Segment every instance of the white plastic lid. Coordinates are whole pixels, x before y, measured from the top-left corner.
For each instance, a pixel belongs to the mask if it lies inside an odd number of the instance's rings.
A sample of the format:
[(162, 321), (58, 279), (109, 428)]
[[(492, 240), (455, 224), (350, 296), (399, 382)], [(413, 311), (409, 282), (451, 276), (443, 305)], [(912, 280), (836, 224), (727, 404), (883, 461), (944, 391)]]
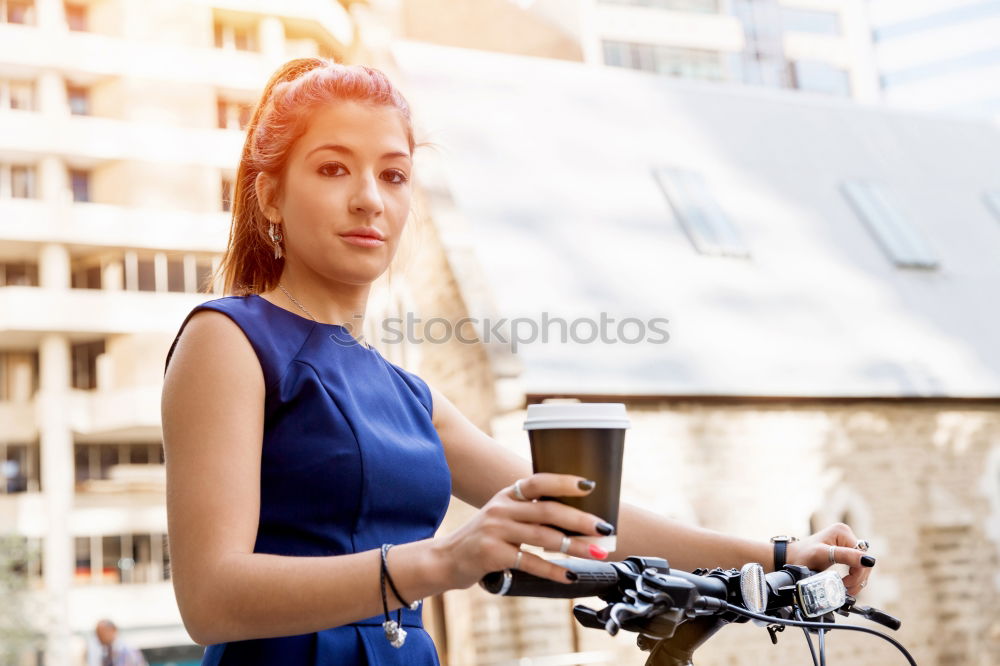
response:
[(528, 405), (523, 429), (590, 428), (617, 428), (626, 429), (630, 427), (624, 403), (543, 403)]

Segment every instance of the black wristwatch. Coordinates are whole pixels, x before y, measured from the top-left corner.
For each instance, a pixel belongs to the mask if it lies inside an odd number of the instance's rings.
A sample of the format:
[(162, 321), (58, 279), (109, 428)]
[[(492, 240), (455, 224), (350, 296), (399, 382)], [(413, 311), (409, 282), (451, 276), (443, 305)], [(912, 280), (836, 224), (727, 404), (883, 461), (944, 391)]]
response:
[(786, 556), (788, 543), (800, 540), (797, 537), (784, 535), (771, 537), (770, 541), (774, 544), (774, 571), (780, 571), (786, 563)]

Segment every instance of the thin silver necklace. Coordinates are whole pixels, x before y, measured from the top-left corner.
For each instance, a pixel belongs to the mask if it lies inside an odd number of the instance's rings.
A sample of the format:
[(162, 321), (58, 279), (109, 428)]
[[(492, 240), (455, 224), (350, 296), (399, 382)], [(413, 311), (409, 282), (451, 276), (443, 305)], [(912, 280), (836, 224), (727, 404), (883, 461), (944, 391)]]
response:
[[(318, 322), (314, 316), (301, 304), (283, 287), (279, 281), (278, 286), (292, 302), (304, 312), (314, 321)], [(365, 341), (364, 343), (366, 347), (370, 350), (372, 349), (371, 345)]]

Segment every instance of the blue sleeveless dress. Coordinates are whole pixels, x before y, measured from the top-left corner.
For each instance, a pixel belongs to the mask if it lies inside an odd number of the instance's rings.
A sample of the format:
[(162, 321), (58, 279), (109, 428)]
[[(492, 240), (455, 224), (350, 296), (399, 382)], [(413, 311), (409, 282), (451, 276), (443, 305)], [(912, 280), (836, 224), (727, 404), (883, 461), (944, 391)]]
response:
[[(261, 364), (266, 387), (260, 487), (260, 517), (254, 552), (296, 556), (331, 556), (377, 549), (384, 543), (401, 544), (432, 537), (443, 519), (451, 494), (451, 477), (439, 436), (432, 424), (432, 397), (425, 382), (354, 339), (344, 326), (316, 322), (284, 309), (256, 295), (222, 297), (196, 306), (185, 318), (166, 357), (165, 371), (184, 325), (195, 312), (209, 308), (226, 314), (244, 331)], [(206, 646), (202, 666), (228, 665), (339, 666), (385, 665), (440, 666), (434, 643), (422, 623), (422, 604), (417, 611), (402, 608), (402, 624), (408, 633), (403, 647), (394, 649), (383, 635), (383, 613), (364, 620), (303, 635), (238, 641)], [(380, 585), (375, 573), (370, 585)]]

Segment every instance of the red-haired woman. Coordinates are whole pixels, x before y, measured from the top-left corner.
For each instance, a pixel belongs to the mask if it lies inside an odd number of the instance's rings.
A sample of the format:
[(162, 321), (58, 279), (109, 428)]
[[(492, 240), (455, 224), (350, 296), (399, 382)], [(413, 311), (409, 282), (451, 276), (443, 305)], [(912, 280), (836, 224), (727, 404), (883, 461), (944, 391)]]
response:
[[(167, 356), (162, 403), (172, 577), (183, 622), (194, 640), (207, 647), (202, 664), (338, 664), (438, 664), (435, 646), (421, 623), (420, 599), (451, 589), (471, 587), (487, 572), (512, 567), (565, 583), (568, 570), (519, 548), (528, 543), (580, 557), (604, 559), (608, 554), (565, 535), (551, 525), (586, 535), (609, 535), (614, 529), (600, 517), (539, 497), (578, 496), (592, 491), (593, 482), (570, 475), (532, 474), (530, 462), (507, 452), (460, 413), (450, 401), (416, 375), (392, 363), (354, 336), (364, 315), (371, 284), (390, 266), (410, 211), (414, 140), (408, 103), (379, 70), (311, 58), (289, 61), (271, 77), (250, 122), (235, 185), (232, 230), (221, 268), (227, 296), (197, 305), (185, 319)], [(685, 526), (624, 503), (615, 559), (632, 554), (663, 555), (679, 568), (772, 561), (772, 545)], [(852, 567), (844, 583), (856, 593), (869, 577), (855, 535), (840, 523), (788, 546), (787, 561), (824, 569), (833, 558)], [(455, 532), (435, 537), (452, 494), (481, 509)]]

